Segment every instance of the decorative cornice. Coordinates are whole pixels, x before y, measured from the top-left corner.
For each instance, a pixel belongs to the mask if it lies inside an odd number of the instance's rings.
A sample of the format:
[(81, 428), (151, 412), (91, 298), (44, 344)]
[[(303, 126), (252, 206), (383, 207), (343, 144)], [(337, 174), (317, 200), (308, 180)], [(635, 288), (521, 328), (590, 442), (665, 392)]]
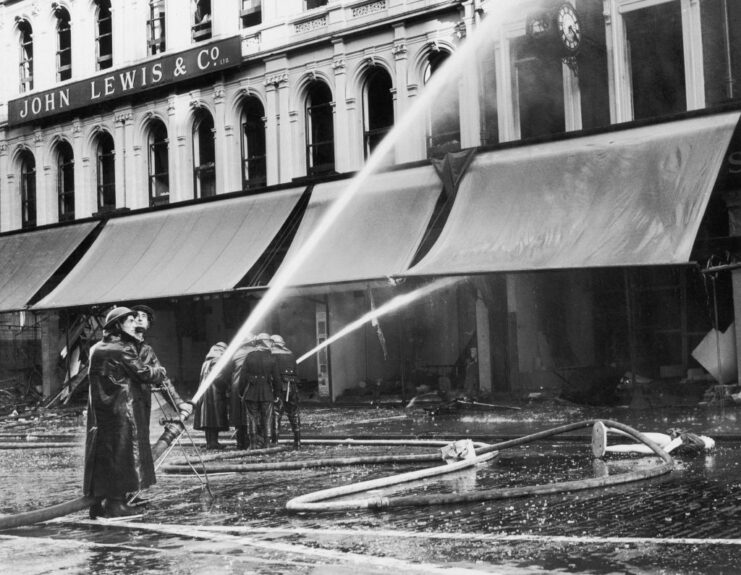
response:
[(275, 74), (269, 75), (265, 77), (265, 85), (268, 86), (273, 85), (278, 86), (287, 84), (288, 80), (288, 73), (284, 71), (285, 72), (280, 72)]

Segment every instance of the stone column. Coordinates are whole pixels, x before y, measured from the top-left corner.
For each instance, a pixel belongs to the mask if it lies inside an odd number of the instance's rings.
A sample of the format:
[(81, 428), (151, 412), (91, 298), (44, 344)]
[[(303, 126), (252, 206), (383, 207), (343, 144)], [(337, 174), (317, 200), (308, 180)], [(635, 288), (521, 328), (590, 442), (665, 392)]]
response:
[(215, 162), (216, 194), (236, 191), (242, 187), (232, 181), (229, 165), (228, 148), (226, 141), (226, 114), (224, 100), (225, 90), (222, 82), (217, 82), (213, 88), (214, 118), (214, 140)]
[(133, 155), (131, 147), (131, 127), (133, 116), (132, 112), (130, 111), (120, 111), (114, 115), (114, 134), (115, 158), (114, 156), (115, 169), (116, 208), (123, 208), (132, 207), (128, 204), (131, 200), (128, 196), (128, 188), (130, 183), (132, 188), (137, 184), (134, 180), (128, 181), (133, 177), (136, 172), (133, 166)]
[[(273, 185), (280, 182), (280, 173), (281, 155), (279, 132), (279, 94), (277, 88), (277, 84), (272, 77), (265, 79), (266, 101), (265, 117), (266, 137), (266, 157), (267, 185)], [(242, 137), (240, 125), (240, 138)]]
[(346, 103), (347, 96), (344, 45), (342, 39), (333, 40), (334, 55), (332, 65), (335, 78), (334, 111), (333, 126), (334, 130), (335, 170), (342, 173), (352, 170), (354, 166), (352, 149), (355, 142), (350, 141), (351, 122)]
[[(738, 371), (741, 375), (741, 268), (731, 270), (732, 288), (732, 293), (734, 308), (734, 324), (736, 335), (736, 358)], [(741, 189), (733, 189), (724, 193), (724, 199), (727, 206), (729, 219), (729, 236), (736, 238), (741, 238)]]

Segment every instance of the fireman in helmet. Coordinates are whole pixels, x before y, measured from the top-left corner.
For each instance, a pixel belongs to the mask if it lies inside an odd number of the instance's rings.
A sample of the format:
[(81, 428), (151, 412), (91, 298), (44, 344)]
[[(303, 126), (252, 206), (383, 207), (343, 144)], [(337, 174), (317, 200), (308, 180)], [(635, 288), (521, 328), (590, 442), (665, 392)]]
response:
[(281, 419), (284, 411), (287, 415), (293, 433), (294, 449), (300, 449), (300, 420), (298, 387), (297, 366), (294, 354), (287, 346), (283, 338), (276, 334), (270, 337), (271, 343), (271, 351), (276, 362), (280, 376), (280, 395), (276, 400), (274, 419), (271, 441), (277, 444)]

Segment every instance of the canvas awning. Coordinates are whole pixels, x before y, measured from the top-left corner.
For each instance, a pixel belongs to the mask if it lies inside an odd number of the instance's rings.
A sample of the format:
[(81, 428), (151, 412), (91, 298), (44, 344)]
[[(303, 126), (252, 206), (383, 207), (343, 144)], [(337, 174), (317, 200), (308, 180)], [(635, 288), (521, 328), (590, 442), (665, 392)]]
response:
[[(359, 184), (353, 180), (341, 180), (317, 185), (313, 191), (306, 212), (278, 273), (289, 273), (288, 285), (300, 286), (381, 279), (401, 273), (408, 268), (425, 233), (443, 185), (432, 165), (374, 174)], [(330, 223), (325, 218), (342, 193), (352, 193), (351, 199)], [(327, 226), (324, 232), (301, 263), (297, 264), (299, 253), (320, 226)]]
[(34, 230), (0, 237), (0, 312), (22, 310), (78, 247), (96, 226), (97, 222), (88, 222), (73, 225)]
[(58, 308), (211, 293), (232, 290), (262, 254), (293, 210), (305, 188), (301, 187), (272, 193), (216, 201), (127, 216), (109, 220), (90, 249), (54, 291), (40, 301), (34, 308)]
[(478, 154), (462, 180), (452, 210), (440, 236), (426, 256), (404, 275), (448, 275), (511, 271), (617, 266), (631, 266), (687, 263), (706, 206), (738, 120), (739, 112), (694, 118)]

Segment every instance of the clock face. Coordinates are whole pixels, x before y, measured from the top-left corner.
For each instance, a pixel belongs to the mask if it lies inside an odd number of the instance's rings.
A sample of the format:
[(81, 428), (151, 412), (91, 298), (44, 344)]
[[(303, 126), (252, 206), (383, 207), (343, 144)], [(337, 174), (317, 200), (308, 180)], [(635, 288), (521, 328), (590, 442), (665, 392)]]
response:
[(571, 53), (575, 53), (579, 48), (581, 41), (581, 32), (579, 18), (574, 8), (569, 3), (564, 3), (558, 8), (556, 20), (560, 39), (565, 49)]

